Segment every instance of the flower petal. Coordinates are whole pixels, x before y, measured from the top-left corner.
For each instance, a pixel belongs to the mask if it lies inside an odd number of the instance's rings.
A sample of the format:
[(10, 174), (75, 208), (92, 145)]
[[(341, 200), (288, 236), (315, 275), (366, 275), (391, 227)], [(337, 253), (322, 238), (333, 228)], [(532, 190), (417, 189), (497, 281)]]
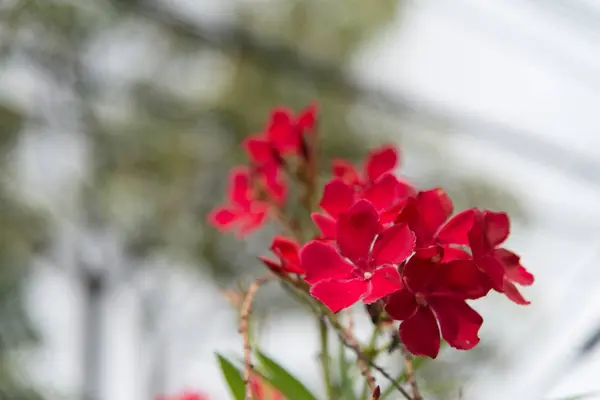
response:
[(486, 236), (488, 241), (493, 248), (505, 241), (509, 234), (510, 230), (510, 224), (508, 215), (503, 212), (484, 211), (483, 216), (486, 228)]
[(453, 347), (457, 349), (468, 350), (476, 346), (479, 342), (478, 332), (483, 322), (483, 318), (463, 300), (445, 297), (430, 297), (428, 301), (438, 320), (443, 338)]
[(517, 304), (522, 305), (526, 305), (530, 304), (530, 301), (528, 301), (524, 298), (515, 285), (511, 282), (507, 280), (505, 280), (504, 285), (504, 292), (507, 297), (512, 301)]
[(504, 280), (505, 272), (504, 267), (497, 259), (490, 255), (486, 255), (476, 260), (477, 266), (489, 279), (492, 286), (496, 291), (503, 292)]
[(337, 178), (350, 185), (354, 185), (358, 184), (360, 180), (356, 169), (353, 164), (346, 160), (342, 159), (334, 159), (332, 162), (332, 175)]
[(349, 277), (354, 270), (354, 266), (341, 257), (337, 250), (330, 245), (317, 241), (311, 241), (301, 249), (300, 254), (301, 267), (306, 273), (305, 280), (310, 283), (331, 279), (341, 279)]
[(209, 223), (219, 230), (224, 231), (228, 230), (237, 222), (239, 217), (239, 213), (234, 209), (223, 206), (219, 206), (212, 210), (208, 215), (208, 219)]
[(273, 149), (269, 141), (261, 135), (251, 135), (243, 141), (242, 145), (248, 156), (248, 157), (252, 162), (260, 164), (269, 162), (273, 160)]
[(276, 274), (280, 274), (282, 271), (282, 269), (281, 265), (277, 262), (267, 257), (263, 256), (258, 256), (257, 258), (267, 266), (272, 272)]
[(520, 257), (506, 249), (501, 248), (494, 250), (494, 256), (504, 265), (506, 277), (511, 281), (523, 285), (528, 286), (534, 284), (534, 276), (521, 265), (520, 264)]
[(445, 191), (440, 188), (436, 188), (420, 192), (417, 196), (418, 211), (421, 219), (421, 224), (420, 228), (427, 237), (432, 237), (451, 214), (453, 210), (453, 205), (451, 200)]
[(375, 270), (369, 281), (369, 288), (367, 296), (362, 300), (366, 304), (370, 304), (401, 289), (402, 289), (401, 277), (396, 267), (392, 266), (387, 266)]
[(238, 233), (238, 237), (241, 237), (261, 227), (265, 223), (267, 215), (268, 205), (261, 203), (253, 203), (253, 210), (247, 213), (243, 217), (243, 222)]
[(385, 173), (371, 186), (366, 190), (363, 196), (365, 199), (370, 201), (378, 211), (387, 209), (393, 205), (394, 201), (398, 198), (398, 194), (401, 187), (397, 178), (392, 173)]
[(331, 216), (337, 218), (341, 212), (342, 213), (348, 210), (354, 202), (355, 196), (354, 188), (345, 183), (339, 179), (333, 179), (325, 185), (323, 195), (321, 200), (319, 206)]
[(337, 224), (336, 220), (328, 216), (321, 213), (314, 212), (311, 215), (312, 220), (317, 226), (321, 232), (323, 238), (328, 239), (334, 239), (336, 235), (337, 230), (336, 225)]
[(401, 340), (412, 354), (419, 356), (427, 356), (432, 358), (436, 358), (439, 352), (440, 346), (440, 333), (438, 327), (437, 322), (433, 313), (428, 307), (419, 307), (417, 311), (410, 317), (402, 322), (399, 329)]
[(292, 111), (283, 107), (277, 107), (271, 113), (270, 120), (267, 127), (267, 138), (280, 152), (295, 151), (298, 149), (300, 137), (294, 128), (292, 118)]
[(246, 209), (250, 207), (250, 179), (248, 170), (245, 168), (234, 168), (230, 171), (229, 182), (229, 199), (231, 203), (239, 206), (242, 208)]
[(474, 219), (474, 209), (469, 209), (455, 215), (446, 222), (441, 228), (437, 235), (437, 238), (440, 243), (462, 245), (468, 245), (469, 243), (468, 233), (472, 226)]
[(417, 311), (418, 306), (416, 302), (414, 294), (404, 287), (390, 295), (387, 301), (385, 308), (386, 312), (395, 320), (403, 320), (407, 319)]
[(366, 261), (368, 257), (373, 242), (380, 229), (379, 217), (377, 212), (370, 202), (363, 200), (358, 200), (346, 213), (340, 214), (337, 224), (337, 241), (339, 249), (344, 256), (354, 261), (362, 260)]
[(304, 272), (300, 265), (299, 251), (300, 247), (297, 242), (291, 239), (280, 236), (275, 236), (271, 246), (271, 251), (279, 257), (281, 261), (284, 270), (294, 273), (302, 273)]
[(448, 263), (442, 264), (440, 268), (434, 284), (434, 288), (430, 289), (432, 293), (446, 295), (464, 299), (466, 298), (475, 299), (485, 296), (489, 292), (490, 288), (482, 278), (482, 273), (477, 267), (474, 261), (470, 260), (455, 260)]
[(415, 236), (406, 224), (397, 224), (387, 229), (380, 234), (375, 242), (372, 252), (372, 257), (376, 266), (388, 264), (397, 264), (401, 263), (411, 255), (415, 246)]
[(398, 161), (398, 156), (397, 149), (393, 146), (386, 145), (374, 150), (370, 152), (366, 162), (366, 172), (369, 180), (373, 182), (379, 178), (383, 174), (390, 171), (395, 168)]
[(417, 252), (407, 262), (402, 271), (402, 276), (407, 287), (414, 293), (426, 290), (426, 287), (432, 282), (433, 282), (440, 270), (440, 265), (431, 259), (419, 257), (419, 253)]
[(311, 295), (322, 302), (325, 305), (334, 313), (351, 306), (361, 299), (365, 294), (368, 289), (368, 283), (362, 279), (352, 279), (350, 280), (327, 280), (321, 281), (312, 286), (310, 290)]
[(317, 103), (315, 102), (310, 104), (303, 110), (299, 114), (296, 119), (296, 123), (298, 127), (301, 131), (312, 131), (314, 128), (317, 116), (318, 108)]

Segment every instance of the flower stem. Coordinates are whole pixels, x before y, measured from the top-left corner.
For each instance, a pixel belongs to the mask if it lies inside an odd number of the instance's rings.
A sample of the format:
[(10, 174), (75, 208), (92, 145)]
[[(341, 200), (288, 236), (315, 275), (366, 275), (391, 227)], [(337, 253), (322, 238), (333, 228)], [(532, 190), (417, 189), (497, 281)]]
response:
[[(371, 336), (369, 344), (367, 348), (367, 352), (369, 352), (365, 355), (369, 358), (366, 369), (367, 373), (369, 373), (371, 368), (370, 369), (371, 362), (374, 362), (378, 354), (376, 347), (376, 342), (380, 332), (380, 328), (376, 325)], [(369, 386), (368, 381), (365, 381), (360, 399), (366, 399), (369, 393)]]
[(328, 334), (328, 329), (327, 324), (325, 318), (319, 318), (319, 324), (320, 338), (321, 348), (320, 359), (323, 372), (323, 376), (326, 393), (326, 398), (329, 400), (333, 400), (333, 388), (331, 376), (330, 361), (329, 357)]

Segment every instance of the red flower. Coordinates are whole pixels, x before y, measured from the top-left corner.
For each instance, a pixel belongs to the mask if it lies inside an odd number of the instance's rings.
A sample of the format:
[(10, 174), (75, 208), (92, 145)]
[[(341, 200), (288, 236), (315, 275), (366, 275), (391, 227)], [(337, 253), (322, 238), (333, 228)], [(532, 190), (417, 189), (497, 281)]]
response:
[(407, 262), (402, 271), (403, 288), (390, 296), (385, 307), (387, 313), (394, 319), (403, 321), (400, 325), (400, 337), (410, 352), (416, 355), (436, 358), (440, 347), (440, 331), (443, 338), (454, 348), (467, 350), (473, 348), (479, 341), (478, 332), (483, 322), (482, 317), (465, 302), (465, 298), (472, 297), (471, 294), (479, 292), (479, 272), (469, 260), (455, 260), (448, 263), (440, 263), (441, 258), (439, 254), (432, 257), (429, 250), (419, 251)]
[(243, 168), (235, 168), (230, 172), (229, 199), (228, 204), (219, 206), (212, 210), (208, 217), (210, 223), (218, 229), (223, 231), (227, 231), (238, 228), (240, 235), (246, 234), (258, 228), (265, 222), (268, 208), (266, 203), (257, 199), (253, 192), (248, 171)]
[(393, 170), (398, 165), (398, 150), (394, 147), (389, 145), (385, 145), (373, 150), (369, 154), (367, 158), (362, 176), (350, 162), (342, 159), (335, 159), (332, 163), (332, 172), (334, 176), (341, 179), (345, 182), (351, 185), (359, 185), (364, 187), (368, 187), (384, 174)]
[(520, 266), (520, 257), (506, 249), (498, 247), (508, 238), (510, 230), (510, 223), (508, 215), (502, 212), (483, 211), (472, 209), (463, 213), (472, 215), (472, 223), (468, 235), (468, 242), (471, 249), (473, 259), (478, 267), (485, 275), (492, 288), (499, 292), (505, 293), (508, 298), (517, 304), (526, 305), (530, 302), (525, 300), (515, 285), (532, 285), (535, 277), (522, 266)]
[(159, 396), (155, 399), (157, 400), (209, 400), (209, 397), (207, 395), (197, 392), (186, 391), (178, 395), (172, 396)]
[(381, 225), (377, 211), (368, 200), (360, 200), (340, 215), (336, 225), (336, 240), (338, 249), (329, 244), (319, 241), (311, 241), (303, 247), (300, 254), (301, 264), (306, 273), (305, 279), (311, 286), (311, 294), (335, 313), (361, 300), (366, 304), (372, 303), (394, 292), (402, 287), (397, 266), (409, 257), (414, 247), (414, 236), (407, 226), (401, 224), (385, 229)]
[(265, 265), (275, 273), (279, 275), (288, 273), (303, 274), (304, 272), (300, 265), (299, 252), (300, 247), (294, 240), (279, 236), (276, 236), (273, 241), (270, 250), (279, 258), (279, 262), (263, 256), (258, 257)]
[(440, 188), (435, 188), (429, 190), (421, 191), (415, 196), (409, 198), (403, 203), (400, 211), (395, 220), (396, 223), (406, 223), (416, 235), (416, 248), (424, 248), (435, 245), (442, 245), (444, 249), (444, 257), (446, 261), (468, 257), (468, 254), (458, 248), (468, 244), (467, 233), (473, 221), (473, 216), (468, 213), (460, 213), (448, 220), (453, 210), (453, 203), (445, 191)]
[(252, 393), (255, 400), (286, 400), (281, 393), (269, 385), (266, 385), (260, 377), (255, 376), (254, 374), (251, 378), (250, 383)]
[(287, 108), (279, 107), (272, 110), (268, 124), (264, 133), (253, 135), (247, 138), (244, 142), (244, 146), (251, 161), (259, 165), (270, 164), (281, 165), (283, 162), (282, 156), (287, 153), (302, 154), (303, 137), (304, 133), (312, 131), (315, 125), (317, 109), (316, 104), (312, 104), (299, 113), (297, 117), (293, 117), (293, 112)]

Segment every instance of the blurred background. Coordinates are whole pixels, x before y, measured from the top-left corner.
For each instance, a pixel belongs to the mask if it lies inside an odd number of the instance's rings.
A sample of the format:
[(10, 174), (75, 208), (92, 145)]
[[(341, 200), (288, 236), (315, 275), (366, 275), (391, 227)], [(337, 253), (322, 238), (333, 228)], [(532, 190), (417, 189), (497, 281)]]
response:
[[(185, 389), (201, 389), (217, 400), (229, 398), (213, 355), (216, 350), (237, 358), (241, 353), (235, 312), (222, 295), (222, 290), (246, 285), (262, 271), (254, 256), (266, 252), (274, 226), (241, 241), (205, 226), (205, 213), (223, 199), (228, 168), (244, 159), (238, 144), (248, 134), (260, 131), (271, 107), (284, 103), (298, 111), (314, 99), (320, 103), (320, 125), (324, 153), (361, 161), (370, 146), (392, 142), (402, 147), (402, 173), (422, 187), (444, 186), (455, 199), (457, 209), (475, 206), (508, 211), (514, 219), (510, 245), (536, 277), (536, 285), (523, 291), (533, 304), (522, 308), (497, 295), (474, 304), (485, 317), (481, 345), (473, 352), (448, 351), (419, 374), (431, 399), (515, 399), (555, 399), (584, 394), (598, 399), (600, 362), (600, 154), (600, 0), (415, 1), (407, 0), (0, 0), (0, 399), (144, 400)], [(318, 335), (309, 316), (275, 290), (266, 290), (258, 298), (263, 348), (318, 392), (320, 383), (315, 363)], [(358, 337), (369, 335), (367, 321), (358, 318)], [(391, 371), (401, 368), (398, 358), (383, 363)]]

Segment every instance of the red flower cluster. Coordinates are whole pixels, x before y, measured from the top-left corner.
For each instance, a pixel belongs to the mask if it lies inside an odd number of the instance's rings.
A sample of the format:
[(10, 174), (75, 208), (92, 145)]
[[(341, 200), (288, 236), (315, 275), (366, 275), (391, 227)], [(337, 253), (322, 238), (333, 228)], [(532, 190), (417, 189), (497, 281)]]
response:
[[(527, 304), (516, 285), (531, 285), (535, 279), (520, 263), (520, 257), (501, 246), (509, 234), (510, 224), (506, 213), (470, 209), (452, 216), (454, 207), (450, 197), (441, 189), (419, 190), (393, 173), (399, 162), (398, 151), (389, 145), (370, 152), (362, 172), (345, 160), (334, 160), (332, 166), (333, 178), (324, 186), (319, 204), (321, 210), (310, 215), (322, 234), (302, 246), (292, 239), (276, 236), (270, 248), (279, 260), (259, 257), (274, 274), (287, 276), (291, 274), (305, 281), (310, 287), (310, 293), (334, 313), (360, 302), (369, 304), (380, 301), (391, 318), (401, 321), (399, 330), (402, 341), (413, 354), (436, 358), (442, 338), (456, 349), (472, 349), (479, 341), (478, 332), (484, 320), (466, 301), (484, 297), (491, 290), (503, 293), (516, 304)], [(211, 215), (211, 221), (222, 230), (239, 225), (241, 234), (261, 226), (270, 207), (278, 207), (287, 188), (279, 175), (287, 154), (293, 154), (308, 163), (311, 157), (304, 135), (315, 127), (315, 107), (310, 107), (295, 118), (287, 111), (278, 110), (273, 112), (265, 134), (250, 137), (244, 144), (252, 161), (251, 174), (234, 169), (228, 205), (216, 209)]]
[(308, 149), (304, 135), (314, 131), (317, 110), (315, 105), (310, 105), (295, 118), (291, 111), (285, 108), (278, 108), (272, 111), (269, 122), (263, 133), (251, 135), (244, 141), (243, 146), (251, 163), (249, 168), (235, 168), (231, 171), (230, 176), (228, 203), (214, 209), (209, 215), (209, 220), (212, 225), (223, 231), (237, 229), (240, 236), (255, 230), (262, 226), (266, 220), (270, 204), (281, 205), (285, 202), (287, 193), (287, 186), (282, 176), (281, 170), (285, 163), (285, 156), (297, 156), (306, 161), (308, 157)]
[(320, 205), (326, 214), (313, 213), (313, 219), (322, 232), (322, 237), (308, 243), (300, 251), (301, 266), (306, 274), (305, 279), (311, 286), (311, 294), (336, 313), (360, 300), (367, 305), (386, 297), (386, 311), (393, 319), (401, 320), (399, 336), (413, 354), (436, 357), (440, 347), (440, 334), (454, 348), (471, 350), (479, 341), (478, 332), (483, 322), (481, 316), (468, 305), (466, 300), (483, 297), (492, 289), (504, 293), (517, 304), (528, 304), (514, 284), (531, 285), (534, 277), (522, 267), (518, 256), (498, 246), (508, 237), (509, 222), (507, 214), (471, 209), (449, 218), (453, 211), (453, 203), (441, 188), (419, 191), (393, 176), (389, 170), (395, 166), (394, 152), (387, 147), (370, 154), (367, 164), (367, 175), (361, 179), (347, 163), (335, 162), (334, 169), (338, 177), (326, 184)]

